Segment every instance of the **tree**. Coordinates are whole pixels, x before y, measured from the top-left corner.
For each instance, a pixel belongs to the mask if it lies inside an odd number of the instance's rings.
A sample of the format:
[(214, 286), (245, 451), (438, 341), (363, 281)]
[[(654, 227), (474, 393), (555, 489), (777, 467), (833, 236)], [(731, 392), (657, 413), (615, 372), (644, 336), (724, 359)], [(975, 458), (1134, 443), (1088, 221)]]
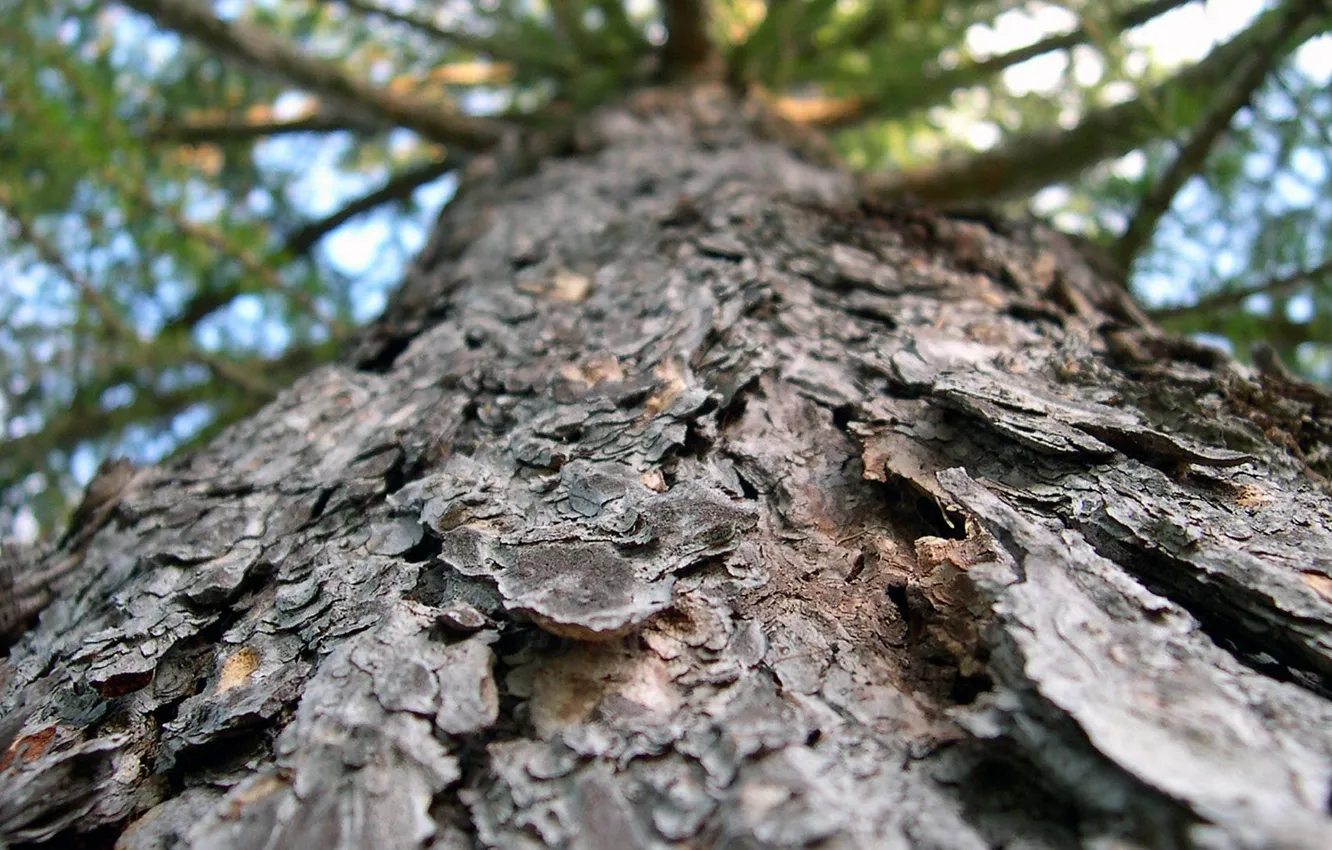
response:
[(1251, 371), (1213, 349), (1160, 332), (1087, 245), (1031, 221), (859, 196), (845, 174), (791, 148), (791, 126), (715, 82), (646, 89), (557, 133), (525, 136), (477, 160), (385, 314), (344, 353), (190, 454), (99, 487), (61, 543), (13, 558), (10, 585), (55, 570), (54, 597), (0, 665), (0, 841), (58, 845), (257, 847), (985, 846), (1326, 847), (1331, 837), (1328, 651), (1332, 610), (1328, 394), (1273, 367)]
[(0, 247), (7, 286), (0, 294), (0, 534), (49, 537), (100, 460), (122, 454), (150, 463), (199, 444), (262, 406), (291, 381), (336, 356), (382, 306), (382, 299), (475, 156), (534, 131), (558, 137), (590, 110), (652, 82), (691, 73), (716, 74), (758, 97), (885, 192), (908, 191), (934, 203), (1003, 202), (1009, 215), (1032, 208), (1106, 245), (1163, 326), (1228, 341), (1242, 359), (1262, 339), (1302, 376), (1329, 379), (1325, 288), (1331, 101), (1315, 55), (1328, 20), (1317, 2), (1270, 3), (1191, 66), (1161, 62), (1143, 40), (1163, 26), (1194, 31), (1237, 6), (1171, 0), (899, 3), (893, 0), (670, 3), (348, 0), (215, 4), (202, 0), (140, 0), (122, 5), (70, 0), (0, 0), (0, 127)]

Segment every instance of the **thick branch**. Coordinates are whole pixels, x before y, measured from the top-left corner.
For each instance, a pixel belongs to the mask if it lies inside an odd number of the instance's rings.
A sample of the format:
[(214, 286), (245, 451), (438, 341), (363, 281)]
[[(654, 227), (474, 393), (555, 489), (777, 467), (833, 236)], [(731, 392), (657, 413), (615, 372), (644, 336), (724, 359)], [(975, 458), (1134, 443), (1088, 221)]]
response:
[[(272, 106), (256, 105), (242, 111), (201, 110), (179, 121), (164, 122), (150, 129), (146, 136), (151, 141), (168, 141), (189, 144), (221, 144), (250, 141), (271, 136), (292, 133), (322, 133), (346, 130), (372, 132), (385, 126), (382, 120), (368, 123), (329, 108), (314, 98), (300, 116), (284, 119), (275, 118)], [(507, 83), (514, 77), (514, 66), (509, 63), (475, 62), (458, 62), (433, 67), (424, 79), (406, 75), (396, 78), (385, 87), (388, 92), (440, 92), (444, 86), (469, 86)]]
[(664, 23), (667, 30), (667, 40), (662, 49), (662, 75), (668, 79), (681, 79), (705, 74), (709, 71), (715, 56), (713, 46), (707, 32), (708, 13), (706, 7), (706, 0), (678, 0), (663, 4)]
[(1303, 285), (1327, 276), (1332, 276), (1332, 258), (1314, 267), (1298, 271), (1290, 275), (1271, 279), (1253, 286), (1223, 291), (1203, 298), (1195, 304), (1152, 311), (1150, 315), (1154, 320), (1165, 321), (1194, 315), (1216, 313), (1239, 305), (1254, 295), (1266, 295), (1277, 298), (1290, 294)]
[(1167, 170), (1145, 195), (1125, 232), (1111, 249), (1115, 260), (1126, 270), (1149, 242), (1161, 218), (1167, 213), (1176, 194), (1191, 177), (1200, 172), (1210, 151), (1229, 127), (1236, 113), (1247, 105), (1274, 65), (1279, 49), (1305, 18), (1315, 11), (1317, 3), (1304, 2), (1293, 4), (1283, 25), (1277, 28), (1238, 65), (1229, 83), (1220, 90), (1204, 116)]
[(229, 304), (244, 292), (240, 278), (233, 278), (224, 285), (201, 288), (185, 304), (180, 313), (159, 332), (159, 336), (170, 336), (178, 333), (184, 335), (190, 334), (196, 324), (216, 311)]
[[(1133, 150), (1161, 135), (1158, 105), (1182, 94), (1206, 91), (1229, 76), (1233, 68), (1259, 44), (1264, 44), (1273, 29), (1284, 25), (1286, 15), (1281, 10), (1266, 13), (1248, 29), (1198, 62), (1134, 100), (1088, 113), (1075, 127), (1067, 130), (1039, 130), (1011, 137), (993, 150), (948, 159), (940, 163), (907, 171), (866, 175), (861, 188), (870, 196), (885, 198), (911, 196), (926, 202), (947, 205), (979, 200), (997, 200), (1025, 195), (1051, 184), (1074, 178), (1095, 164)], [(1278, 58), (1325, 28), (1326, 22), (1314, 18), (1306, 5), (1296, 34), (1282, 42), (1276, 52)]]
[(268, 31), (241, 21), (226, 22), (217, 17), (203, 0), (126, 0), (127, 5), (153, 18), (159, 25), (173, 29), (261, 70), (274, 73), (312, 92), (322, 95), (396, 125), (411, 129), (434, 141), (475, 149), (488, 148), (500, 139), (503, 129), (497, 122), (451, 112), (410, 93), (384, 91), (353, 77), (337, 63), (307, 55), (292, 43)]
[[(1297, 348), (1306, 343), (1326, 344), (1326, 337), (1318, 320), (1307, 322), (1293, 321), (1283, 314), (1266, 317), (1259, 325), (1262, 341), (1271, 346), (1285, 361), (1299, 363)], [(1225, 328), (1225, 320), (1218, 316), (1204, 331), (1223, 335)]]
[(383, 204), (408, 197), (416, 188), (441, 176), (455, 166), (446, 158), (426, 163), (393, 176), (378, 188), (352, 201), (330, 215), (302, 226), (289, 236), (285, 245), (285, 252), (294, 257), (307, 254), (320, 239), (351, 219)]

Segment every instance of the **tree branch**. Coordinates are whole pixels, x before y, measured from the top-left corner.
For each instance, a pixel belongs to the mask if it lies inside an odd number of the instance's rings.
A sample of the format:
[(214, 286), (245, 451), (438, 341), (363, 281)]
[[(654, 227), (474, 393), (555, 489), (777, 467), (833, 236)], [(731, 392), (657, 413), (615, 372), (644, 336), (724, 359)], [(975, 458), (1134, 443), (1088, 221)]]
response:
[(1317, 3), (1306, 1), (1292, 4), (1285, 21), (1253, 49), (1236, 68), (1229, 82), (1217, 94), (1212, 104), (1166, 171), (1144, 196), (1124, 233), (1111, 248), (1111, 253), (1117, 263), (1126, 270), (1149, 242), (1161, 218), (1167, 213), (1176, 194), (1191, 177), (1200, 172), (1210, 151), (1229, 127), (1236, 113), (1247, 105), (1274, 65), (1281, 46), (1306, 18), (1316, 11)]
[(5, 187), (0, 184), (0, 209), (13, 223), (21, 239), (31, 244), (41, 259), (54, 268), (79, 290), (81, 296), (97, 315), (111, 336), (131, 344), (142, 344), (138, 334), (121, 316), (104, 295), (68, 265), (61, 254), (38, 233), (19, 212)]
[[(234, 407), (242, 415), (273, 395), (220, 398), (204, 384), (163, 390), (136, 382), (134, 400), (127, 406), (107, 410), (99, 402), (103, 387), (78, 387), (64, 410), (49, 419), (41, 429), (20, 437), (1, 440), (7, 465), (0, 464), (0, 478), (14, 477), (14, 470), (22, 471), (35, 467), (23, 463), (27, 458), (38, 457), (53, 448), (69, 452), (81, 442), (102, 438), (126, 428), (153, 419), (169, 424), (176, 416), (201, 403), (211, 404), (218, 408)], [(316, 346), (290, 347), (277, 359), (250, 358), (230, 363), (237, 371), (268, 375), (276, 386), (284, 386), (306, 374), (329, 358)], [(222, 413), (214, 423), (224, 425), (238, 417)]]
[[(1035, 43), (985, 60), (969, 62), (952, 69), (930, 71), (905, 79), (896, 79), (874, 94), (816, 98), (779, 97), (774, 105), (786, 118), (830, 130), (844, 129), (872, 117), (897, 117), (935, 102), (950, 92), (976, 84), (997, 73), (1041, 55), (1082, 44), (1094, 37), (1094, 33), (1085, 25), (1067, 33), (1051, 36)], [(1154, 0), (1118, 16), (1115, 22), (1115, 33), (1135, 27), (1194, 0)], [(891, 112), (876, 116), (872, 115), (889, 105)]]
[[(230, 301), (242, 292), (257, 290), (254, 281), (262, 282), (268, 289), (292, 300), (312, 316), (318, 316), (318, 307), (310, 293), (298, 287), (287, 286), (275, 265), (273, 255), (257, 256), (236, 243), (226, 231), (208, 224), (191, 220), (174, 205), (159, 206), (148, 189), (123, 171), (105, 166), (97, 172), (107, 185), (124, 196), (127, 201), (143, 212), (145, 220), (165, 216), (180, 233), (197, 240), (211, 249), (221, 258), (234, 260), (245, 270), (245, 274), (225, 288), (208, 289), (195, 295), (182, 314), (159, 331), (158, 342), (175, 334), (188, 337), (197, 321)], [(85, 291), (85, 298), (103, 314), (110, 306), (98, 306), (99, 293), (68, 268), (54, 248), (46, 244), (15, 214), (16, 223), (47, 262)], [(267, 398), (274, 394), (265, 384), (247, 378), (243, 372), (237, 372), (224, 361), (210, 362), (213, 357), (204, 351), (191, 352), (215, 372)], [(342, 321), (332, 320), (326, 323), (332, 337), (340, 337), (347, 329)], [(65, 148), (68, 140), (52, 135), (51, 145), (59, 151)], [(133, 330), (127, 325), (118, 332), (121, 337), (139, 339)], [(0, 206), (10, 206), (7, 196), (0, 185)], [(118, 319), (112, 309), (109, 315)]]
[[(243, 266), (249, 275), (264, 282), (270, 289), (279, 290), (283, 288), (283, 281), (277, 270), (265, 261), (240, 246), (233, 244), (224, 231), (189, 219), (178, 209), (173, 206), (158, 207), (147, 189), (112, 168), (102, 169), (101, 175), (107, 182), (123, 193), (135, 204), (148, 215), (164, 215), (182, 233), (197, 240), (211, 248), (220, 255), (235, 260)], [(307, 302), (303, 305), (312, 310), (314, 305)]]
[(244, 293), (240, 279), (234, 278), (225, 285), (200, 288), (187, 302), (179, 314), (161, 329), (159, 336), (169, 336), (176, 333), (189, 334), (197, 323), (228, 304)]
[[(1082, 44), (1101, 34), (1084, 25), (1066, 33), (1050, 36), (1034, 43), (985, 60), (968, 62), (951, 69), (940, 70), (903, 80), (897, 80), (874, 94), (825, 99), (817, 113), (805, 122), (830, 130), (845, 129), (871, 117), (889, 118), (899, 117), (935, 102), (952, 91), (975, 85), (992, 76), (1036, 57)], [(1124, 12), (1113, 20), (1113, 34), (1118, 34), (1148, 22), (1165, 13), (1188, 4), (1194, 0), (1154, 0)], [(789, 107), (794, 113), (800, 109), (799, 98), (783, 98), (778, 108), (786, 109), (785, 101), (792, 101)], [(873, 115), (889, 105), (891, 112)]]
[[(199, 110), (182, 121), (160, 123), (145, 134), (150, 142), (168, 141), (189, 144), (221, 144), (250, 141), (276, 135), (307, 132), (312, 133), (333, 132), (342, 130), (372, 132), (385, 126), (383, 121), (367, 123), (320, 104), (317, 98), (313, 99), (297, 118), (277, 119), (271, 106), (255, 105), (242, 110)], [(406, 93), (442, 90), (446, 86), (467, 86), (507, 83), (514, 77), (514, 66), (508, 63), (476, 62), (458, 62), (433, 67), (423, 79), (405, 75), (395, 78), (385, 87), (385, 91)]]
[(1266, 295), (1276, 298), (1290, 294), (1304, 284), (1314, 282), (1325, 276), (1332, 276), (1332, 258), (1314, 267), (1301, 270), (1283, 277), (1270, 279), (1254, 286), (1222, 291), (1203, 298), (1194, 304), (1150, 311), (1151, 319), (1158, 321), (1166, 321), (1194, 315), (1215, 313), (1238, 306), (1251, 296)]
[[(22, 239), (31, 244), (43, 261), (50, 265), (78, 289), (84, 300), (92, 306), (110, 335), (136, 349), (145, 350), (151, 348), (151, 344), (142, 340), (134, 328), (118, 315), (114, 307), (94, 286), (65, 262), (59, 252), (34, 230), (17, 211), (4, 187), (0, 185), (0, 207), (15, 224)], [(191, 342), (187, 344), (187, 354), (204, 365), (219, 378), (232, 384), (248, 393), (266, 398), (274, 396), (274, 391), (261, 380), (237, 368), (232, 364), (199, 348)]]
[(392, 176), (380, 187), (352, 201), (330, 215), (303, 225), (288, 236), (283, 249), (291, 256), (302, 256), (308, 253), (319, 240), (351, 219), (381, 205), (407, 197), (418, 187), (439, 177), (455, 167), (454, 161), (447, 158), (432, 161)]
[(167, 141), (188, 144), (220, 144), (252, 141), (256, 139), (283, 134), (308, 132), (319, 133), (355, 129), (354, 123), (341, 116), (328, 113), (315, 113), (301, 118), (286, 120), (253, 121), (239, 115), (221, 119), (163, 123), (149, 130), (147, 134), (148, 141), (161, 142)]
[(410, 129), (433, 141), (474, 149), (489, 148), (500, 140), (505, 127), (497, 122), (452, 112), (410, 93), (385, 91), (353, 77), (337, 63), (307, 55), (292, 43), (266, 30), (242, 21), (226, 22), (217, 17), (203, 0), (124, 0), (127, 5), (151, 17), (161, 26), (168, 27), (261, 70), (276, 74), (308, 90), (390, 123)]
[(706, 6), (707, 0), (674, 0), (662, 4), (664, 22), (667, 32), (667, 39), (661, 51), (663, 76), (667, 79), (683, 79), (708, 73), (715, 58), (715, 51), (707, 32), (708, 12)]
[[(51, 449), (71, 451), (84, 441), (104, 439), (121, 429), (153, 418), (168, 421), (195, 405), (208, 400), (195, 387), (161, 392), (135, 385), (136, 398), (130, 405), (109, 410), (102, 406), (75, 399), (69, 406), (48, 419), (40, 430), (0, 441), (7, 461), (0, 472), (20, 476), (24, 472), (38, 466), (25, 459), (39, 457)], [(82, 389), (76, 395), (84, 394)]]
[[(1067, 130), (1039, 130), (1011, 137), (1000, 146), (988, 151), (957, 156), (939, 163), (902, 172), (875, 173), (862, 178), (862, 192), (883, 199), (910, 195), (924, 202), (945, 205), (982, 200), (994, 201), (1019, 196), (1074, 177), (1101, 161), (1128, 153), (1161, 135), (1157, 104), (1184, 93), (1192, 94), (1207, 90), (1229, 76), (1232, 69), (1286, 19), (1282, 9), (1265, 13), (1249, 28), (1196, 63), (1132, 101), (1087, 113), (1075, 127)], [(1294, 36), (1282, 41), (1276, 52), (1278, 58), (1325, 28), (1327, 22), (1306, 13)]]
[(518, 42), (504, 42), (492, 37), (474, 35), (453, 29), (446, 29), (425, 18), (388, 9), (366, 0), (336, 0), (347, 8), (366, 16), (377, 17), (416, 31), (433, 39), (450, 43), (460, 49), (488, 56), (494, 59), (516, 62), (530, 68), (537, 68), (554, 73), (567, 73), (572, 70), (572, 62), (569, 57), (554, 55), (547, 51), (530, 49)]

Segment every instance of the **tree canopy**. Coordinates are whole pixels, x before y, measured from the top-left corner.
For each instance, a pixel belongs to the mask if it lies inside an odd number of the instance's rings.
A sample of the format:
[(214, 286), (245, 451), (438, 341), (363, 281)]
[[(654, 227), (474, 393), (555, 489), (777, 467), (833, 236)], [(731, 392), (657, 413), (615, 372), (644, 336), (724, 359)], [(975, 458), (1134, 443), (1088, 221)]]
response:
[(1332, 89), (1327, 86), (1331, 10), (1320, 0), (1254, 4), (1254, 14), (1194, 61), (1166, 62), (1145, 34), (1217, 11), (1187, 0), (1065, 0), (1061, 3), (952, 0), (626, 0), (123, 0), (0, 0), (0, 321), (0, 532), (34, 533), (58, 525), (71, 489), (107, 454), (154, 460), (206, 437), (267, 402), (291, 380), (330, 358), (375, 312), (443, 200), (514, 140), (536, 131), (557, 136), (590, 110), (643, 86), (711, 76), (764, 102), (802, 138), (825, 139), (869, 195), (905, 195), (941, 205), (997, 204), (1082, 231), (1164, 327), (1226, 341), (1240, 356), (1265, 339), (1288, 366), (1318, 379), (1332, 375), (1332, 255), (1327, 244), (1331, 209)]

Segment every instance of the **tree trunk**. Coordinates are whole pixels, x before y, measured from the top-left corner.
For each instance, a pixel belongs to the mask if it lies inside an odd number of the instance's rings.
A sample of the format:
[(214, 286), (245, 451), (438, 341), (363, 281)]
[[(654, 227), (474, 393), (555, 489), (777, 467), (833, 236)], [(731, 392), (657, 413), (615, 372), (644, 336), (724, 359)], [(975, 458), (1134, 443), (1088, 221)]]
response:
[(1068, 239), (1033, 224), (856, 205), (846, 179), (761, 136), (717, 94), (642, 94), (599, 117), (576, 151), (505, 182), (477, 167), (385, 316), (344, 364), (320, 369), (205, 449), (169, 465), (139, 471), (33, 628), (10, 649), (0, 706), (12, 719), (0, 777), (0, 842), (124, 848), (818, 847), (827, 848), (1329, 848), (1332, 756), (1332, 553), (1328, 397), (1282, 376), (1253, 376), (1212, 350), (1159, 336)]

